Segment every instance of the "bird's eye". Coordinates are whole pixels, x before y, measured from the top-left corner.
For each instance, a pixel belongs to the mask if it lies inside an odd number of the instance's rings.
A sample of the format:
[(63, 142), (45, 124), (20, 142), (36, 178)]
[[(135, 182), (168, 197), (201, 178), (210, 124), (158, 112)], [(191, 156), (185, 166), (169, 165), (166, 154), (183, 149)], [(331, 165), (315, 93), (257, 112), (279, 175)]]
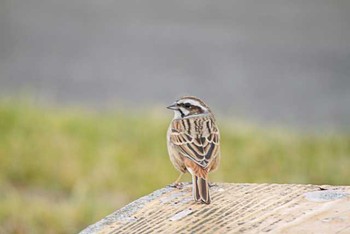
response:
[(189, 103), (185, 103), (184, 106), (186, 108), (190, 108), (191, 106), (191, 104)]

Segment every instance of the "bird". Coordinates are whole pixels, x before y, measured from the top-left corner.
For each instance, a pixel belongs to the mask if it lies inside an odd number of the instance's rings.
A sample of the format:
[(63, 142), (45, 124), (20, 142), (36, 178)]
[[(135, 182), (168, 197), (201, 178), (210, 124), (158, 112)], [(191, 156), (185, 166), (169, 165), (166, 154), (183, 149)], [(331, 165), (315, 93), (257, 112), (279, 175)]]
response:
[(174, 111), (174, 117), (170, 123), (167, 133), (167, 146), (170, 159), (173, 165), (180, 173), (179, 177), (172, 185), (177, 187), (181, 178), (184, 173), (189, 172), (192, 176), (192, 192), (194, 201), (206, 204), (211, 204), (211, 198), (209, 192), (208, 174), (218, 168), (221, 156), (220, 151), (220, 135), (215, 118), (208, 105), (198, 98), (193, 96), (183, 96), (166, 108)]

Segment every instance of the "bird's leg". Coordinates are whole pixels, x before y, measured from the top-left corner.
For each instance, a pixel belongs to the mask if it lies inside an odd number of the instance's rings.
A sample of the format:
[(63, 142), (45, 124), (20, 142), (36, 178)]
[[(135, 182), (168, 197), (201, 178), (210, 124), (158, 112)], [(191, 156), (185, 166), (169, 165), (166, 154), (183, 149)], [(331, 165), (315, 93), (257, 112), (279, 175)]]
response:
[(183, 184), (179, 182), (184, 173), (182, 171), (179, 176), (175, 181), (176, 182), (174, 182), (168, 186), (181, 189), (183, 186)]

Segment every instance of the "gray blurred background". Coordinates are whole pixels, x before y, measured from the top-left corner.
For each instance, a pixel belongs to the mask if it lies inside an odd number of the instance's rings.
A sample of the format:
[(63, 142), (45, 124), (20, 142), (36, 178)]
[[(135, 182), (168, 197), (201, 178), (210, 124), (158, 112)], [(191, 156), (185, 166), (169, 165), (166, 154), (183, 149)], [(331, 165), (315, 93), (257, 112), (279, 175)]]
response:
[(0, 0), (0, 96), (20, 98), (27, 95), (39, 102), (48, 102), (57, 105), (79, 105), (95, 108), (102, 108), (125, 102), (133, 106), (166, 105), (182, 94), (196, 95), (206, 100), (217, 112), (259, 123), (295, 126), (300, 128), (327, 129), (350, 129), (350, 1), (323, 1), (319, 0), (299, 1), (249, 1), (196, 0), (172, 1), (159, 0), (145, 1), (80, 0)]

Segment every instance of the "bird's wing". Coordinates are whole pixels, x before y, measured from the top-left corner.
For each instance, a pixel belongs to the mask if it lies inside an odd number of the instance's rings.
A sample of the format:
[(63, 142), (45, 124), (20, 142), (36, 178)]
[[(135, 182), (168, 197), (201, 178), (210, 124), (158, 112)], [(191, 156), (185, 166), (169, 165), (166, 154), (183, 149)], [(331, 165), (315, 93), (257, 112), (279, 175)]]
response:
[(202, 167), (202, 168), (206, 168), (209, 164), (217, 155), (219, 151), (219, 131), (215, 126), (207, 131), (205, 131), (201, 134), (191, 135), (187, 132), (180, 132), (174, 129), (171, 133), (170, 138), (171, 141), (175, 146), (180, 153)]

